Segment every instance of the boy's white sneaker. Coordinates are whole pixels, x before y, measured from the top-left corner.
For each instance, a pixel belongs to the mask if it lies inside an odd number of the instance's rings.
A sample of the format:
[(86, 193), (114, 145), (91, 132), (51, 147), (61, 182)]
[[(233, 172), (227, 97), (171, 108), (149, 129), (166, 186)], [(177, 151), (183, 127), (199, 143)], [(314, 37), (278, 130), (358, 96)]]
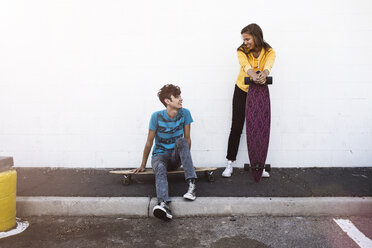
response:
[(195, 179), (189, 179), (188, 182), (189, 187), (187, 193), (186, 192), (183, 196), (185, 199), (192, 200), (192, 201), (196, 199), (196, 188)]
[(270, 174), (264, 169), (262, 174), (262, 178), (269, 178), (270, 176)]
[(222, 174), (223, 177), (231, 177), (231, 176), (233, 172), (233, 170), (232, 161), (228, 160), (227, 165), (225, 169)]
[(167, 203), (166, 203), (162, 201), (163, 202), (161, 202), (153, 208), (153, 214), (154, 216), (163, 220), (171, 220), (173, 216), (172, 215), (170, 208)]

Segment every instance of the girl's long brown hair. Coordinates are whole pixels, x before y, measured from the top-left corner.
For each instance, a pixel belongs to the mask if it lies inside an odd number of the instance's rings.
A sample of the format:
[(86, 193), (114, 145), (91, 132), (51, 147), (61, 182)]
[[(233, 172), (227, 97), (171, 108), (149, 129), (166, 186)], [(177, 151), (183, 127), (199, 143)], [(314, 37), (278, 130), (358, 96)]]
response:
[[(241, 34), (246, 33), (252, 35), (254, 39), (255, 45), (260, 48), (264, 47), (265, 51), (268, 51), (271, 47), (263, 38), (263, 32), (259, 25), (252, 23), (245, 27), (241, 30)], [(237, 50), (240, 51), (244, 52), (246, 54), (250, 53), (250, 51), (245, 45), (243, 41), (243, 45), (239, 46)]]

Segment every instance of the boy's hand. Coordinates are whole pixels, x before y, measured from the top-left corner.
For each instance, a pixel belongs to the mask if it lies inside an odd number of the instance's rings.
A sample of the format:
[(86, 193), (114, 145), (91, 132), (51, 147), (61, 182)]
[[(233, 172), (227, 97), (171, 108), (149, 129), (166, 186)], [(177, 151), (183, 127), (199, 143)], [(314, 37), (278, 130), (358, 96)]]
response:
[(142, 167), (142, 166), (138, 168), (132, 170), (133, 173), (137, 174), (137, 173), (145, 171), (145, 167)]

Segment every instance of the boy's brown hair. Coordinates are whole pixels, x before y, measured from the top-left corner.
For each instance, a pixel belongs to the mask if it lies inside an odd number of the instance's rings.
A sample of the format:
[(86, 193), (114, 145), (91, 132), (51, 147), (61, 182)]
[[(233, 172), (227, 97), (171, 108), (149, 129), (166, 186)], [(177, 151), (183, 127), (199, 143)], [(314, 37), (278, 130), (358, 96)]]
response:
[(160, 89), (157, 95), (158, 95), (159, 99), (163, 104), (166, 108), (167, 106), (164, 100), (167, 99), (171, 100), (171, 96), (173, 95), (175, 97), (179, 96), (181, 93), (181, 91), (179, 87), (172, 84), (166, 84)]

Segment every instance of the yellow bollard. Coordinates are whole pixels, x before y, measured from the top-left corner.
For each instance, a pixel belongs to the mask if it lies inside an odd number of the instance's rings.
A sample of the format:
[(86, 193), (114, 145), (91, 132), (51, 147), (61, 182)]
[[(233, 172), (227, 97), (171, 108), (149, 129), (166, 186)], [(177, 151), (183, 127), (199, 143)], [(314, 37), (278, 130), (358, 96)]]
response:
[(0, 173), (0, 232), (7, 231), (15, 227), (16, 223), (16, 192), (17, 172), (14, 170), (9, 170), (4, 172)]

